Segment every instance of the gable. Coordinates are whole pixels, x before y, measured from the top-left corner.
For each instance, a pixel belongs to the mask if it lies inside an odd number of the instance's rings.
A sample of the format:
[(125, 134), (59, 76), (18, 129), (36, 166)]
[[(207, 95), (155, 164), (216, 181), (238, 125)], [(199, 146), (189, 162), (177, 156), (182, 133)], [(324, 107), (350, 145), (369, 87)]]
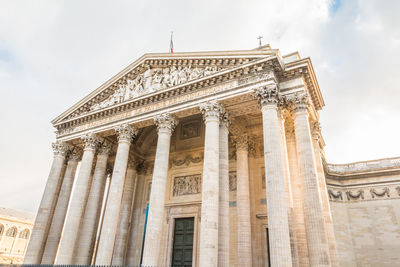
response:
[(87, 113), (99, 110), (128, 101), (141, 96), (164, 90), (209, 76), (221, 71), (249, 63), (258, 59), (277, 55), (276, 51), (271, 49), (267, 51), (263, 50), (257, 50), (214, 52), (188, 53), (160, 54), (147, 54), (142, 57), (115, 76), (65, 112), (52, 121), (53, 125)]

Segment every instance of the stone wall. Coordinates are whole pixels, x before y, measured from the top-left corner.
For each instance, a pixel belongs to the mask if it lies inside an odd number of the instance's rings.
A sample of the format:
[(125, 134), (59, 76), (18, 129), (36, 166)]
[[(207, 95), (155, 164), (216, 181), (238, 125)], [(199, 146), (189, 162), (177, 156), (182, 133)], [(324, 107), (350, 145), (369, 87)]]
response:
[[(335, 170), (341, 170), (341, 172), (328, 172), (327, 177), (328, 189), (338, 251), (340, 266), (398, 266), (400, 262), (400, 179), (398, 159), (384, 159), (381, 165), (379, 161), (357, 163), (342, 167), (335, 166)], [(394, 164), (386, 166), (390, 161)], [(346, 169), (352, 170), (346, 174)]]

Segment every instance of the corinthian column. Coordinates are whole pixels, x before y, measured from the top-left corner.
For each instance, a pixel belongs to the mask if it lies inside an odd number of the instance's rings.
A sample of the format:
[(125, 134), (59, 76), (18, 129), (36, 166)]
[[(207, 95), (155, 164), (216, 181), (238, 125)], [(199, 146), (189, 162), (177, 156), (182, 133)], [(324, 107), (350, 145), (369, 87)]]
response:
[(112, 148), (110, 144), (104, 141), (99, 148), (94, 172), (89, 194), (85, 209), (85, 211), (79, 232), (78, 242), (75, 247), (74, 260), (74, 264), (81, 265), (90, 265), (92, 258), (99, 220), (106, 182), (106, 171), (108, 158), (112, 150)]
[(133, 161), (128, 164), (123, 192), (118, 228), (114, 248), (112, 261), (112, 265), (117, 266), (121, 266), (125, 265), (124, 262), (128, 243), (129, 227), (131, 219), (132, 207), (135, 186), (136, 184), (136, 170), (137, 162)]
[(202, 194), (201, 217), (199, 261), (199, 266), (210, 266), (208, 267), (218, 266), (218, 229), (219, 207), (219, 119), (222, 110), (221, 106), (216, 102), (210, 102), (201, 105), (200, 107), (205, 123), (204, 163), (203, 170)]
[(266, 192), (268, 219), (269, 240), (271, 265), (275, 267), (282, 266), (292, 266), (291, 250), (288, 220), (288, 208), (286, 202), (284, 176), (284, 165), (281, 145), (279, 121), (277, 111), (277, 106), (279, 99), (278, 89), (274, 83), (258, 89), (255, 92), (259, 99), (262, 111), (263, 123), (264, 153), (264, 157), (266, 185)]
[(308, 110), (309, 101), (307, 93), (298, 93), (287, 99), (292, 106), (294, 117), (294, 124), (299, 165), (300, 169), (300, 173), (303, 178), (304, 188), (304, 210), (306, 233), (308, 247), (310, 266), (330, 266), (330, 262), (329, 251), (322, 207), (317, 176), (315, 158), (310, 130)]
[(100, 236), (96, 259), (96, 265), (110, 265), (111, 263), (118, 223), (118, 218), (120, 213), (122, 196), (123, 192), (125, 177), (128, 161), (130, 147), (132, 140), (137, 135), (137, 130), (127, 124), (123, 124), (115, 129), (118, 136), (118, 145), (109, 192), (108, 198), (104, 214), (104, 219)]
[(65, 143), (58, 141), (52, 144), (54, 153), (54, 157), (50, 172), (38, 211), (36, 217), (34, 226), (27, 249), (24, 261), (24, 264), (40, 264), (47, 236), (51, 223), (53, 214), (57, 199), (59, 185), (62, 179), (61, 175), (66, 155), (67, 155), (68, 147)]
[(81, 157), (81, 152), (74, 150), (69, 156), (68, 162), (57, 203), (48, 236), (42, 259), (41, 264), (54, 264), (55, 259), (64, 223), (70, 197), (73, 184), (78, 163)]
[(164, 210), (168, 165), (171, 135), (177, 123), (178, 122), (168, 114), (163, 114), (158, 116), (154, 119), (158, 132), (158, 139), (154, 167), (149, 205), (149, 209), (145, 240), (142, 264), (145, 266), (159, 266), (158, 257), (161, 253), (160, 248), (160, 238), (162, 235), (162, 219)]
[(238, 239), (237, 244), (237, 250), (238, 266), (252, 266), (252, 257), (251, 234), (250, 200), (249, 179), (248, 157), (249, 145), (248, 135), (244, 134), (235, 138), (237, 161), (237, 225), (237, 235)]
[(96, 149), (99, 143), (99, 139), (93, 134), (87, 134), (81, 138), (84, 142), (84, 149), (79, 173), (74, 189), (74, 193), (71, 199), (71, 201), (67, 219), (65, 225), (62, 238), (60, 243), (60, 247), (57, 255), (56, 264), (73, 264), (73, 254), (77, 239), (80, 225), (83, 215), (88, 193), (94, 157)]
[(319, 122), (314, 122), (312, 129), (313, 145), (316, 162), (316, 166), (321, 197), (327, 235), (330, 254), (331, 264), (335, 267), (339, 266), (334, 230), (330, 207), (328, 194), (323, 166), (321, 156), (319, 142), (321, 135), (321, 130)]
[(229, 159), (228, 146), (229, 148), (228, 138), (229, 130), (228, 132), (229, 120), (226, 113), (222, 114), (220, 118), (219, 135), (219, 214), (218, 257), (218, 267), (229, 267), (229, 237), (230, 233), (229, 218)]

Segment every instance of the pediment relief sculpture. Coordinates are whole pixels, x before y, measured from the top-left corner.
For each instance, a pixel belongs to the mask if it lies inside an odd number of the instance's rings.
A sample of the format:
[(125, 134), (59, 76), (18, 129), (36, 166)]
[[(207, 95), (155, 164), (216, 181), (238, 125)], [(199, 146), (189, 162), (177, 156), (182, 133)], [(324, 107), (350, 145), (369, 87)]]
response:
[(132, 79), (128, 78), (125, 84), (120, 84), (113, 94), (102, 101), (94, 104), (90, 107), (90, 111), (94, 111), (124, 102), (140, 96), (158, 91), (194, 80), (213, 74), (224, 69), (220, 67), (214, 66), (208, 66), (203, 68), (187, 66), (176, 66), (175, 65), (165, 68), (149, 68), (143, 73), (138, 75)]

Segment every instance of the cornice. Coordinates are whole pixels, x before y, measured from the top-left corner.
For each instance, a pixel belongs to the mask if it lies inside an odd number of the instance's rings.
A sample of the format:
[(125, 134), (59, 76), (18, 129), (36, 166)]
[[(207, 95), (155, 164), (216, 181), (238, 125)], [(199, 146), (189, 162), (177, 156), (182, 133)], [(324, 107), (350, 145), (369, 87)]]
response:
[(398, 174), (400, 170), (400, 157), (396, 157), (392, 158), (387, 158), (375, 160), (365, 161), (356, 162), (347, 164), (324, 164), (325, 171), (327, 175), (327, 178), (334, 179), (350, 179), (355, 178), (377, 176), (393, 174)]

